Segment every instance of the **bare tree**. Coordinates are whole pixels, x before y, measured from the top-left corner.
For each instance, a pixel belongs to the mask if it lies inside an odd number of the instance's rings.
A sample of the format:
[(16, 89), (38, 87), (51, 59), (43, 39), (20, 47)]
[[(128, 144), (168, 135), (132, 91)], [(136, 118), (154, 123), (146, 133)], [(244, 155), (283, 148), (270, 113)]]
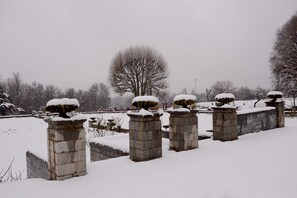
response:
[(22, 81), (19, 73), (13, 73), (13, 77), (8, 79), (7, 82), (7, 91), (10, 96), (12, 99), (14, 104), (18, 107), (20, 106), (22, 99)]
[(105, 108), (109, 107), (110, 103), (110, 94), (108, 86), (103, 83), (95, 83), (91, 85), (86, 95), (87, 95), (85, 101), (85, 107), (87, 111), (97, 110), (101, 108)]
[(208, 103), (209, 99), (211, 93), (211, 89), (206, 89), (206, 96), (207, 101)]
[(162, 55), (158, 52), (149, 47), (146, 46), (138, 47), (131, 47), (117, 53), (113, 59), (111, 65), (110, 69), (109, 80), (110, 84), (114, 91), (122, 95), (127, 92), (132, 92), (135, 96), (144, 95), (154, 95), (158, 96), (163, 94), (161, 93), (167, 88), (167, 84), (166, 79), (168, 75), (167, 68), (167, 64), (165, 60)]
[(247, 100), (254, 99), (256, 98), (255, 93), (256, 92), (251, 89), (247, 87), (240, 87), (240, 89), (239, 87), (235, 93), (236, 99), (239, 100)]
[(76, 92), (74, 88), (69, 88), (65, 90), (65, 97), (70, 98), (75, 98), (76, 93), (74, 92)]
[(273, 82), (275, 86), (275, 89), (280, 90), (286, 92), (292, 89), (296, 89), (297, 85), (297, 33), (296, 35), (297, 29), (297, 11), (282, 27), (282, 28), (277, 31), (277, 37), (273, 49), (272, 54), (270, 59)]
[(42, 84), (35, 81), (30, 84), (23, 84), (22, 89), (22, 100), (21, 107), (26, 111), (24, 112), (30, 113), (35, 110), (37, 110), (37, 111), (42, 109), (44, 108), (41, 108), (45, 106), (44, 99), (44, 87)]
[(44, 104), (45, 104), (50, 100), (55, 98), (59, 98), (63, 97), (63, 94), (61, 90), (53, 85), (49, 84), (51, 85), (47, 85), (45, 86), (44, 95)]
[(297, 93), (297, 89), (293, 89), (289, 90), (288, 94), (291, 98), (292, 96), (293, 102), (292, 106), (294, 106), (292, 108), (295, 114), (296, 110), (296, 103)]
[(231, 81), (227, 80), (228, 81), (219, 81), (215, 82), (215, 84), (211, 87), (211, 91), (213, 94), (213, 96), (217, 96), (215, 95), (225, 92), (231, 92), (231, 93), (236, 91), (236, 89)]

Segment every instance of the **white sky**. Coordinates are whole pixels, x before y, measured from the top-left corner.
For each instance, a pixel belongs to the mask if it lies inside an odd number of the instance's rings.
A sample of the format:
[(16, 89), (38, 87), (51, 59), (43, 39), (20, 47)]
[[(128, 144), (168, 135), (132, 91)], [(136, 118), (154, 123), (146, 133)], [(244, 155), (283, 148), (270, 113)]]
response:
[(2, 80), (12, 76), (12, 72), (19, 72), (24, 82), (38, 81), (44, 84), (53, 84), (62, 88), (88, 89), (91, 84), (97, 82), (108, 83), (107, 79), (111, 60), (118, 51), (132, 45), (149, 45), (162, 53), (168, 63), (170, 75), (168, 81), (172, 92), (179, 92), (182, 88), (195, 89), (195, 79), (197, 79), (197, 92), (203, 92), (218, 80), (231, 80), (236, 87), (245, 86), (252, 88), (259, 86), (266, 88), (270, 88), (270, 76), (269, 59), (275, 37), (276, 30), (282, 26), (297, 10), (297, 0), (291, 0), (149, 0), (27, 0), (0, 0), (0, 75)]

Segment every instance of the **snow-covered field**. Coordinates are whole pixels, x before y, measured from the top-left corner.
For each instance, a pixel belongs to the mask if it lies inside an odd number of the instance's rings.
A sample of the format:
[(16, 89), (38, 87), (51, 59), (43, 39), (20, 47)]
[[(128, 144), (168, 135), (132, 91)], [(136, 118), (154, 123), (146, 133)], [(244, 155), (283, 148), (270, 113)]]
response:
[[(183, 152), (168, 151), (168, 140), (163, 140), (163, 158), (137, 163), (130, 161), (128, 157), (124, 157), (97, 162), (88, 162), (88, 175), (63, 181), (50, 181), (39, 179), (26, 179), (16, 182), (0, 184), (0, 197), (45, 197), (80, 197), (174, 197), (224, 197), (245, 198), (250, 197), (269, 198), (280, 197), (293, 198), (297, 197), (297, 143), (297, 119), (286, 118), (286, 127), (242, 136), (237, 141), (229, 142), (221, 142), (210, 139), (199, 141), (199, 149)], [(38, 155), (43, 156), (46, 152), (46, 131), (47, 125), (43, 120), (35, 118), (12, 118), (0, 120), (0, 170), (8, 166), (14, 156), (13, 170), (25, 170), (25, 151), (32, 150)], [(211, 116), (207, 114), (199, 114), (199, 131), (204, 131), (211, 128)], [(126, 125), (128, 121), (124, 114), (106, 114), (105, 117), (121, 117), (123, 122), (122, 126)], [(163, 114), (164, 125), (169, 115)]]

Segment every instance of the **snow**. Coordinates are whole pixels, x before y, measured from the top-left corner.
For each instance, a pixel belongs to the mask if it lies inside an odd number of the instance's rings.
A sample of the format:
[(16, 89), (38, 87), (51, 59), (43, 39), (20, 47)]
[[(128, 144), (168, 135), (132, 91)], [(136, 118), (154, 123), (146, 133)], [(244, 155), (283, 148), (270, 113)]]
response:
[(231, 109), (236, 109), (236, 107), (232, 105), (228, 104), (225, 104), (222, 106), (216, 108), (224, 108), (228, 109), (233, 108)]
[(115, 149), (121, 150), (121, 151), (129, 153), (129, 135), (128, 133), (122, 134), (118, 133), (112, 136), (109, 136), (93, 138), (90, 142), (99, 143), (97, 144), (105, 145), (111, 147)]
[(217, 95), (216, 94), (215, 99), (219, 99), (230, 98), (235, 99), (235, 96), (233, 94), (229, 93), (222, 93)]
[(175, 101), (184, 100), (191, 100), (196, 101), (196, 96), (187, 94), (182, 94), (175, 96), (173, 100), (175, 103)]
[(174, 109), (171, 107), (170, 109), (169, 107), (167, 111), (170, 112), (190, 112), (190, 110), (186, 108), (180, 108)]
[[(12, 159), (14, 158), (13, 169), (15, 171), (24, 170), (26, 167), (26, 151), (31, 151), (39, 156), (44, 159), (47, 159), (47, 128), (48, 124), (43, 120), (38, 118), (30, 117), (25, 118), (14, 118), (0, 119), (0, 172), (4, 168), (8, 166)], [(25, 178), (27, 173), (24, 173)], [(1, 184), (0, 187), (1, 190)]]
[(145, 101), (149, 101), (159, 103), (159, 99), (157, 97), (153, 96), (138, 96), (134, 98), (133, 97), (132, 104), (135, 102)]
[(274, 107), (263, 107), (259, 108), (247, 109), (239, 110), (237, 111), (237, 115), (252, 113), (264, 111), (274, 110), (276, 108)]
[(283, 96), (283, 93), (279, 91), (271, 91), (267, 93), (267, 96), (271, 96), (278, 95)]
[(0, 107), (2, 106), (8, 108), (15, 107), (15, 105), (11, 103), (5, 102), (3, 103), (2, 104), (1, 102)]
[(126, 114), (130, 115), (134, 115), (147, 116), (154, 116), (154, 114), (153, 113), (149, 111), (144, 109), (140, 109), (139, 111), (130, 111)]
[(46, 107), (50, 106), (65, 105), (71, 105), (78, 106), (79, 108), (79, 103), (77, 99), (62, 98), (60, 99), (53, 99), (47, 102)]
[[(41, 179), (30, 179), (0, 185), (1, 197), (17, 198), (22, 197), (40, 198), (65, 197), (77, 198), (86, 197), (127, 197), (132, 198), (145, 197), (170, 197), (174, 198), (183, 197), (205, 197), (214, 198), (218, 197), (255, 198), (261, 198), (265, 197), (274, 198), (284, 197), (289, 198), (295, 198), (297, 194), (297, 156), (296, 152), (297, 126), (297, 118), (286, 118), (286, 127), (240, 136), (237, 141), (225, 142), (215, 141), (208, 139), (199, 141), (199, 148), (184, 152), (168, 151), (168, 140), (163, 140), (163, 158), (138, 163), (131, 161), (128, 156), (91, 163), (87, 157), (87, 163), (88, 175), (61, 181), (49, 181)], [(25, 169), (25, 151), (33, 147), (46, 153), (46, 131), (47, 125), (43, 120), (35, 118), (11, 118), (0, 120), (0, 169), (8, 166), (13, 157), (16, 157), (12, 168), (16, 171)], [(211, 114), (198, 114), (199, 128), (208, 128), (211, 123)], [(169, 114), (165, 112), (164, 116), (168, 118)], [(114, 116), (110, 114), (104, 117)], [(114, 143), (119, 144), (121, 137), (119, 141)]]
[[(121, 151), (129, 153), (129, 135), (128, 133), (122, 134), (124, 133), (115, 133), (115, 135), (102, 137), (93, 138), (90, 142), (92, 142), (108, 146), (115, 149), (121, 150)], [(169, 150), (169, 141), (168, 139), (162, 138), (163, 153), (167, 151), (165, 150)]]
[(54, 117), (53, 116), (52, 121), (71, 121), (82, 120), (86, 120), (87, 118), (87, 116), (82, 114), (78, 114), (74, 116), (69, 118), (64, 118), (57, 116), (58, 117)]

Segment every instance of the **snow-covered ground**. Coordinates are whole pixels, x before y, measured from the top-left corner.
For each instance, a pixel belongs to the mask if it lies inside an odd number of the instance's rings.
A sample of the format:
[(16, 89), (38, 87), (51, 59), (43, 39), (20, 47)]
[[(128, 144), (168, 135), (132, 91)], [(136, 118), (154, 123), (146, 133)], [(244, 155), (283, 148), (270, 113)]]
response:
[[(9, 183), (0, 184), (0, 197), (28, 197), (35, 198), (69, 197), (73, 198), (90, 197), (197, 197), (232, 197), (236, 198), (259, 197), (279, 198), (280, 197), (293, 198), (297, 197), (297, 146), (296, 142), (297, 136), (297, 119), (286, 118), (286, 127), (242, 136), (237, 141), (227, 142), (214, 141), (210, 139), (199, 141), (199, 148), (191, 151), (181, 152), (168, 151), (168, 140), (163, 140), (163, 158), (137, 163), (130, 161), (128, 157), (124, 157), (96, 162), (88, 162), (88, 175), (63, 181), (49, 181), (41, 179), (30, 179)], [(25, 169), (25, 150), (32, 150), (39, 155), (46, 153), (46, 131), (47, 125), (43, 120), (35, 118), (12, 118), (0, 120), (0, 170), (8, 166), (14, 156), (13, 171)], [(211, 116), (207, 114), (199, 114), (199, 130), (211, 129)], [(121, 115), (123, 119), (123, 126), (127, 123), (126, 115)], [(106, 114), (105, 117), (111, 116), (115, 117), (115, 114)], [(164, 124), (168, 115), (164, 114)]]

